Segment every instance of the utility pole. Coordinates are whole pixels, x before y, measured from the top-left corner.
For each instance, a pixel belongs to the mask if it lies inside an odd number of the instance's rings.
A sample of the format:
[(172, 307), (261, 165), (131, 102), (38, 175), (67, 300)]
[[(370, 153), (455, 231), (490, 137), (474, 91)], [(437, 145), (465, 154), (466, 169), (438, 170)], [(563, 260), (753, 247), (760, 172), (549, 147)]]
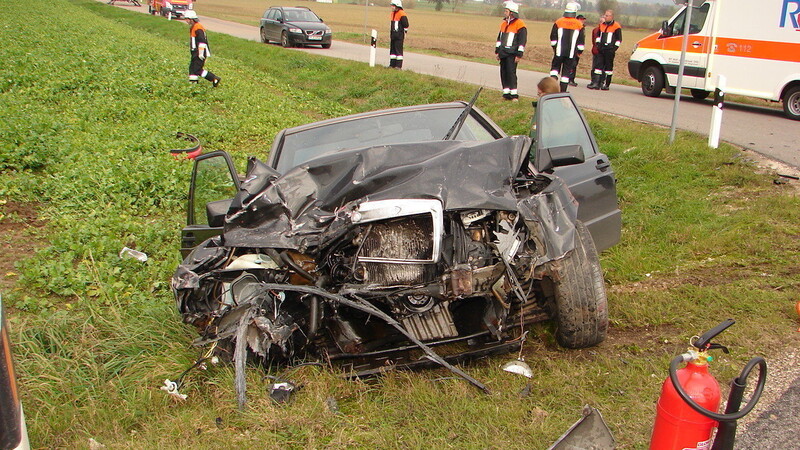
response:
[(682, 81), (684, 70), (686, 54), (688, 43), (688, 38), (691, 20), (691, 16), (693, 7), (693, 0), (674, 0), (676, 4), (685, 3), (686, 5), (682, 46), (679, 66), (677, 82), (675, 90), (675, 97), (669, 139), (670, 144), (674, 142), (680, 99), (682, 87)]

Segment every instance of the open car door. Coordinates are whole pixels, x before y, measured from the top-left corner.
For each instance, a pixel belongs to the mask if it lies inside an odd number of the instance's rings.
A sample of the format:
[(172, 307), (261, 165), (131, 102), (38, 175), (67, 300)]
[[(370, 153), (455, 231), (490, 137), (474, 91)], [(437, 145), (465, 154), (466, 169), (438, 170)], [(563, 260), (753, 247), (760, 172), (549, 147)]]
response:
[(240, 182), (232, 160), (226, 152), (217, 151), (206, 154), (196, 156), (191, 178), (187, 209), (187, 225), (181, 231), (181, 254), (184, 259), (194, 247), (208, 238), (222, 234), (225, 216), (233, 198), (239, 190)]
[[(599, 251), (615, 245), (620, 240), (621, 220), (621, 212), (618, 208), (616, 190), (616, 179), (608, 157), (600, 151), (588, 124), (569, 93), (557, 93), (543, 96), (539, 99), (534, 119), (535, 127), (531, 134), (535, 141), (533, 155), (535, 168), (541, 172), (552, 171), (556, 175), (562, 178), (579, 204), (578, 217), (588, 228)], [(569, 164), (552, 164), (558, 154), (574, 148), (579, 145), (582, 152), (582, 163), (576, 160)]]

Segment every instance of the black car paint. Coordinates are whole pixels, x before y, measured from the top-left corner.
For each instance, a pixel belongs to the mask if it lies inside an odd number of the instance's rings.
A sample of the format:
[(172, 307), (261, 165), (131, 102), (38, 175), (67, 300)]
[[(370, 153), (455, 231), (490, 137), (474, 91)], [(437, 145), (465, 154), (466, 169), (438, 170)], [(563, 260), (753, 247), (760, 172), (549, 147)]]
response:
[[(578, 203), (578, 219), (588, 227), (599, 251), (609, 248), (619, 241), (621, 232), (621, 212), (617, 206), (616, 179), (608, 157), (600, 151), (587, 122), (569, 93), (544, 95), (539, 101), (534, 120), (536, 126), (533, 132), (535, 149), (534, 160), (542, 159), (541, 154), (548, 149), (548, 140), (543, 130), (560, 124), (547, 123), (548, 114), (542, 113), (552, 106), (574, 110), (573, 130), (563, 135), (583, 135), (584, 152), (585, 162), (578, 164), (558, 165), (552, 169), (553, 173), (564, 180)], [(363, 113), (325, 120), (282, 130), (275, 136), (266, 164), (276, 170), (276, 174), (289, 169), (293, 164), (285, 164), (284, 144), (288, 137), (332, 126), (356, 123), (360, 120), (386, 117), (397, 114), (424, 113), (444, 109), (453, 109), (455, 118), (465, 106), (465, 102), (448, 103), (410, 106)], [(190, 252), (192, 247), (206, 238), (222, 233), (222, 226), (210, 226), (204, 218), (190, 217), (182, 233), (182, 247), (181, 252), (184, 257)], [(493, 140), (508, 137), (505, 132), (477, 107), (473, 107), (469, 119), (485, 130)], [(238, 180), (234, 174), (233, 164), (229, 161), (228, 165), (232, 175), (232, 183), (238, 188)], [(193, 206), (190, 199), (189, 210), (200, 210), (198, 205)], [(292, 163), (298, 164), (314, 157), (310, 156)], [(462, 129), (459, 138), (468, 133), (467, 129)], [(194, 193), (194, 180), (189, 191)]]

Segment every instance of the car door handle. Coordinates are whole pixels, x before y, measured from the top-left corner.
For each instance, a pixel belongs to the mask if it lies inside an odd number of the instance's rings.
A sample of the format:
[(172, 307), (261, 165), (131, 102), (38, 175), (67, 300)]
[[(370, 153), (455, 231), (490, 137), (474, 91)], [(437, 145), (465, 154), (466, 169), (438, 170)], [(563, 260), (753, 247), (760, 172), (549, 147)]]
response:
[(701, 42), (696, 41), (692, 43), (692, 46), (695, 48), (697, 48), (701, 46), (702, 45)]
[(610, 162), (605, 161), (601, 159), (599, 159), (596, 164), (596, 168), (601, 171), (606, 169), (610, 167)]

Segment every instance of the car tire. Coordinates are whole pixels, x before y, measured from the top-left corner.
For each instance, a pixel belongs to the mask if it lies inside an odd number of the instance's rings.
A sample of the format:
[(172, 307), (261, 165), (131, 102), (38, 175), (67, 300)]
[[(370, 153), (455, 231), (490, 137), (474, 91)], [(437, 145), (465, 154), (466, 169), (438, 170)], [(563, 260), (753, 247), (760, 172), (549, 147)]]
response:
[(558, 272), (559, 280), (554, 283), (556, 331), (555, 336), (560, 346), (567, 348), (583, 348), (597, 345), (605, 339), (608, 327), (608, 309), (604, 281), (597, 251), (588, 228), (581, 222), (576, 222), (576, 246), (560, 262)]
[(658, 66), (648, 66), (642, 74), (641, 83), (642, 92), (645, 96), (652, 97), (659, 97), (665, 85), (664, 81), (665, 79), (663, 71)]
[(697, 100), (704, 100), (709, 97), (710, 93), (710, 92), (705, 90), (699, 89), (691, 89), (690, 91), (693, 98)]
[(260, 30), (260, 39), (262, 43), (269, 43), (269, 41), (266, 36), (266, 31), (264, 27), (261, 27)]
[(325, 44), (321, 44), (321, 46), (323, 49), (327, 49), (331, 48), (331, 44), (329, 43)]
[(800, 120), (800, 86), (794, 86), (786, 91), (782, 99), (784, 112), (787, 118), (794, 120)]
[(281, 43), (282, 47), (286, 48), (291, 47), (291, 43), (290, 43), (287, 31), (283, 30), (281, 34)]

